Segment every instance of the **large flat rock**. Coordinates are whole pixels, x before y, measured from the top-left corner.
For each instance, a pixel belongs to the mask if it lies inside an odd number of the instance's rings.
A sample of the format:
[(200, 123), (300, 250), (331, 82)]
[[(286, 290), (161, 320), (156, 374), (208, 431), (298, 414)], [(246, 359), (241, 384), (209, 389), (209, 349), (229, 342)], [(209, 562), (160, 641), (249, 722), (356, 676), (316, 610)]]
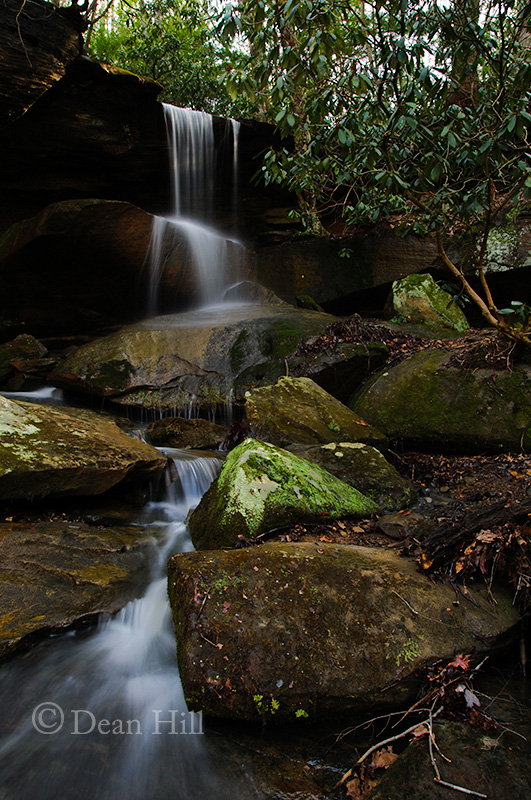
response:
[(134, 527), (103, 530), (80, 523), (72, 524), (65, 522), (42, 522), (38, 523), (0, 523), (0, 657), (34, 640), (37, 636), (68, 627), (77, 621), (103, 612), (112, 613), (140, 594), (146, 582), (146, 565), (153, 540), (146, 531)]
[(457, 604), (454, 590), (447, 582), (435, 585), (417, 572), (416, 564), (385, 550), (320, 543), (274, 544), (231, 551), (207, 551), (174, 556), (169, 563), (169, 593), (175, 622), (180, 673), (189, 706), (223, 718), (294, 720), (306, 716), (313, 720), (349, 713), (353, 715), (370, 707), (373, 715), (380, 704), (396, 706), (410, 698), (416, 687), (411, 681), (414, 671), (442, 658), (473, 648), (479, 653), (491, 650), (498, 637), (517, 622), (518, 615), (508, 594), (495, 591), (497, 606), (491, 603), (484, 588), (469, 586), (470, 597)]
[(51, 376), (54, 384), (112, 398), (116, 403), (171, 410), (187, 408), (191, 400), (204, 407), (226, 402), (233, 394), (242, 394), (248, 386), (245, 375), (253, 367), (252, 384), (261, 382), (258, 366), (262, 364), (262, 381), (268, 382), (272, 372), (275, 380), (285, 369), (285, 358), (303, 338), (320, 333), (335, 318), (327, 314), (280, 305), (241, 304), (156, 317), (131, 326), (81, 347), (61, 364)]
[(12, 401), (0, 396), (0, 499), (30, 499), (48, 496), (83, 495), (99, 494), (126, 480), (141, 480), (145, 482), (159, 474), (166, 464), (166, 459), (153, 447), (126, 435), (111, 419), (103, 418), (90, 411)]

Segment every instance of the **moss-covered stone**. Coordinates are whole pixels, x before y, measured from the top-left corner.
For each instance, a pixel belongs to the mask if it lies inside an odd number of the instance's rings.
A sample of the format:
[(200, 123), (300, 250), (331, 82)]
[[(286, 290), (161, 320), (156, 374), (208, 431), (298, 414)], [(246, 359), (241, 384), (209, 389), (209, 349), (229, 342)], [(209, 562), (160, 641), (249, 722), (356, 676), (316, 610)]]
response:
[(296, 522), (306, 522), (347, 517), (361, 518), (377, 511), (379, 507), (360, 492), (344, 483), (323, 469), (272, 445), (248, 439), (229, 453), (219, 475), (189, 518), (189, 528), (195, 548), (202, 549), (234, 546), (240, 537), (254, 537), (269, 530)]
[(14, 402), (0, 395), (0, 499), (11, 499), (66, 495), (90, 495), (104, 492), (126, 479), (148, 479), (161, 472), (166, 462), (165, 458), (151, 446), (127, 436), (113, 421), (86, 410)]
[(351, 408), (387, 434), (391, 439), (401, 441), (405, 446), (475, 453), (530, 450), (531, 446), (531, 367), (522, 364), (512, 370), (495, 370), (488, 366), (471, 369), (448, 365), (450, 351), (426, 350), (412, 355), (390, 370), (379, 373), (350, 404)]
[(272, 544), (229, 551), (199, 552), (175, 556), (169, 562), (169, 594), (175, 623), (180, 673), (188, 706), (221, 717), (294, 721), (350, 714), (350, 721), (370, 707), (372, 716), (383, 703), (396, 707), (410, 698), (417, 688), (410, 679), (416, 669), (472, 647), (479, 653), (490, 650), (499, 636), (519, 619), (509, 594), (495, 590), (497, 605), (490, 604), (486, 589), (469, 587), (472, 601), (456, 606), (454, 590), (446, 583), (435, 585), (417, 572), (416, 564), (386, 550), (320, 543)]
[(453, 297), (437, 285), (430, 274), (413, 274), (394, 282), (392, 286), (392, 302), (394, 311), (400, 318), (413, 323), (420, 323), (432, 328), (449, 328), (462, 332), (468, 330), (469, 325), (465, 315)]
[(340, 441), (362, 442), (382, 450), (386, 450), (388, 442), (385, 436), (325, 391), (312, 380), (307, 378), (297, 378), (281, 377), (275, 385), (265, 386), (246, 393), (245, 416), (250, 430), (256, 438), (283, 447), (293, 444), (323, 444)]
[(407, 480), (401, 477), (394, 468), (377, 449), (357, 442), (337, 442), (321, 446), (311, 446), (295, 445), (288, 448), (296, 455), (318, 465), (373, 500), (385, 511), (397, 511), (414, 504), (417, 499), (417, 493), (413, 485)]

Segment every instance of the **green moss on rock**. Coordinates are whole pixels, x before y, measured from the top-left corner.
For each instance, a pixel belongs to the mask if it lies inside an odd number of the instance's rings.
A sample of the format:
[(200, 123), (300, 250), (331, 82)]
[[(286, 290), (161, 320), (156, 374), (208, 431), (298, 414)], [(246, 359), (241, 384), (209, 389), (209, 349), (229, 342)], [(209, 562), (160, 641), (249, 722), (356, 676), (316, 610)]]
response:
[(364, 495), (316, 465), (269, 444), (248, 439), (229, 454), (219, 475), (189, 518), (189, 527), (194, 545), (199, 549), (234, 546), (240, 537), (254, 537), (268, 530), (296, 522), (305, 522), (346, 517), (360, 518), (378, 512), (378, 506)]
[(411, 322), (425, 325), (432, 328), (448, 328), (461, 332), (468, 330), (469, 325), (465, 315), (453, 297), (447, 292), (440, 288), (430, 274), (412, 274), (394, 282), (392, 288), (392, 299), (394, 311), (400, 318)]
[(426, 350), (411, 356), (393, 368), (379, 373), (349, 404), (358, 413), (393, 439), (412, 447), (440, 448), (456, 452), (469, 452), (474, 453), (531, 450), (531, 367), (522, 364), (513, 370), (495, 370), (488, 366), (469, 369), (448, 365), (450, 351)]

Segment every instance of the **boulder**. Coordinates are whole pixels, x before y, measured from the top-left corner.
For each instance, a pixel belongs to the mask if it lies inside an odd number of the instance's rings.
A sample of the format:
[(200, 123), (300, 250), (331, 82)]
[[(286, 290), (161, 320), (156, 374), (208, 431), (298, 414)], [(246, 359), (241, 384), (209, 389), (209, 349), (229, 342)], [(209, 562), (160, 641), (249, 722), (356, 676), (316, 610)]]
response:
[(10, 401), (0, 395), (0, 499), (30, 499), (47, 496), (86, 495), (99, 494), (126, 480), (148, 480), (161, 472), (167, 460), (151, 446), (127, 436), (113, 421), (86, 410)]
[(433, 329), (447, 328), (460, 332), (466, 331), (470, 327), (464, 313), (453, 297), (436, 283), (432, 276), (428, 274), (412, 274), (393, 282), (391, 300), (394, 313), (403, 320), (416, 324), (421, 324)]
[(57, 522), (24, 523), (0, 523), (0, 658), (41, 635), (65, 628), (92, 615), (115, 612), (141, 593), (146, 584), (146, 564), (154, 539), (144, 530), (134, 527), (105, 530), (79, 523)]
[(180, 417), (166, 417), (152, 423), (147, 430), (147, 436), (150, 442), (156, 446), (170, 447), (186, 449), (198, 449), (217, 450), (226, 438), (227, 428), (203, 419), (187, 419)]
[(46, 356), (48, 352), (47, 348), (31, 335), (27, 334), (21, 334), (14, 339), (0, 346), (0, 382), (4, 382), (6, 378), (13, 374), (17, 368), (21, 371), (24, 366), (33, 363), (38, 362)]
[(409, 357), (396, 366), (377, 375), (350, 403), (350, 407), (392, 439), (401, 442), (405, 447), (477, 454), (527, 450), (531, 447), (531, 366), (520, 364), (511, 370), (495, 369), (485, 364), (470, 368), (448, 364), (452, 352), (439, 350), (425, 350)]
[(175, 556), (169, 561), (169, 594), (175, 623), (179, 669), (188, 706), (219, 717), (292, 721), (302, 718), (313, 720), (349, 714), (350, 723), (369, 709), (373, 717), (384, 704), (395, 708), (414, 697), (418, 686), (411, 680), (414, 672), (440, 659), (474, 648), (477, 653), (487, 653), (519, 619), (509, 594), (495, 589), (496, 605), (490, 603), (486, 587), (468, 586), (472, 602), (455, 603), (455, 590), (447, 583), (434, 585), (417, 572), (416, 564), (386, 550), (318, 542), (264, 545), (225, 552), (198, 552)]
[[(208, 409), (241, 394), (254, 383), (267, 378), (266, 372), (274, 373), (274, 379), (285, 370), (285, 358), (304, 337), (320, 333), (334, 318), (329, 315), (298, 309), (285, 305), (250, 305), (214, 309), (207, 309), (157, 317), (124, 329), (81, 347), (53, 372), (50, 379), (54, 384), (112, 398), (114, 402), (172, 411), (188, 408), (191, 402)], [(251, 366), (254, 372), (252, 384), (247, 381), (246, 372)], [(256, 366), (261, 364), (261, 374)]]
[(190, 516), (188, 524), (194, 546), (198, 549), (209, 549), (219, 547), (231, 547), (237, 543), (239, 538), (255, 537), (270, 530), (298, 522), (313, 522), (351, 517), (362, 518), (378, 511), (378, 506), (360, 492), (344, 483), (320, 467), (269, 444), (248, 439), (229, 453), (218, 476)]
[(387, 438), (363, 419), (322, 389), (312, 379), (281, 377), (276, 384), (264, 386), (246, 393), (245, 416), (251, 434), (256, 438), (283, 447), (295, 444), (309, 445), (336, 442), (359, 442), (376, 447), (381, 450), (386, 450), (388, 443)]
[(373, 447), (357, 442), (334, 442), (324, 445), (293, 445), (287, 448), (298, 456), (318, 465), (367, 496), (385, 511), (396, 511), (413, 505), (417, 499), (417, 493), (412, 483), (401, 477), (393, 466), (387, 462), (381, 452)]

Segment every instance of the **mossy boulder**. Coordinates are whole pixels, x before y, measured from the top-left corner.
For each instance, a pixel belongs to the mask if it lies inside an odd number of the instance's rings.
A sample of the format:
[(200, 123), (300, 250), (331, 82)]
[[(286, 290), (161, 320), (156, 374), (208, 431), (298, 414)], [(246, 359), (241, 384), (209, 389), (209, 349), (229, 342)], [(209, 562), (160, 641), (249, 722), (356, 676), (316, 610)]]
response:
[(434, 329), (443, 328), (448, 328), (461, 332), (467, 331), (470, 327), (464, 313), (453, 297), (439, 286), (429, 274), (413, 274), (393, 282), (392, 289), (392, 304), (394, 313), (404, 320), (413, 323), (422, 324)]
[(0, 499), (28, 499), (51, 496), (100, 494), (123, 481), (138, 480), (146, 481), (160, 473), (167, 461), (155, 448), (128, 436), (110, 419), (103, 418), (90, 411), (12, 401), (0, 395)]
[(224, 403), (235, 395), (241, 395), (251, 386), (274, 380), (285, 371), (285, 358), (301, 340), (321, 332), (334, 318), (329, 315), (275, 304), (251, 305), (209, 309), (153, 318), (82, 346), (65, 360), (52, 374), (51, 379), (56, 385), (111, 398), (116, 403), (172, 411), (188, 408), (191, 402), (206, 409)]
[(258, 388), (246, 393), (245, 417), (252, 435), (261, 440), (283, 447), (293, 444), (323, 444), (340, 441), (361, 442), (383, 450), (387, 449), (388, 442), (386, 436), (325, 391), (312, 380), (308, 378), (281, 377), (276, 384)]
[(255, 537), (269, 530), (297, 522), (309, 522), (350, 517), (362, 518), (378, 511), (378, 506), (360, 492), (346, 484), (320, 467), (272, 445), (248, 438), (229, 453), (218, 476), (189, 518), (189, 530), (196, 549), (210, 549), (218, 547), (230, 547), (236, 544), (239, 537)]
[(373, 500), (385, 511), (396, 511), (413, 505), (417, 499), (417, 493), (412, 483), (401, 477), (395, 469), (376, 448), (357, 442), (332, 443), (320, 446), (293, 445), (288, 449), (300, 457), (318, 465)]
[(147, 532), (137, 527), (102, 529), (80, 523), (56, 522), (22, 523), (0, 523), (0, 657), (44, 634), (70, 626), (78, 620), (104, 612), (111, 613), (121, 608), (130, 600), (140, 595), (146, 584), (146, 566), (153, 551), (153, 537)]
[(155, 446), (172, 447), (184, 449), (202, 449), (215, 450), (220, 447), (227, 435), (227, 428), (204, 419), (188, 419), (180, 417), (166, 417), (152, 423), (147, 430), (146, 434), (150, 442)]
[(448, 583), (434, 584), (418, 573), (416, 564), (384, 549), (318, 543), (272, 544), (228, 551), (198, 552), (175, 556), (169, 561), (169, 594), (175, 623), (179, 669), (188, 706), (219, 717), (281, 721), (315, 720), (349, 714), (350, 723), (370, 708), (371, 716), (384, 706), (396, 707), (413, 697), (419, 686), (412, 680), (414, 672), (440, 659), (473, 648), (481, 654), (497, 644), (499, 636), (514, 626), (518, 618), (509, 594), (495, 589), (496, 605), (490, 602), (486, 588), (469, 587), (471, 602), (455, 603), (455, 592)]
[(511, 370), (497, 370), (486, 365), (467, 368), (449, 363), (451, 351), (426, 350), (412, 355), (396, 366), (377, 375), (350, 404), (351, 408), (394, 440), (412, 448), (442, 449), (446, 451), (473, 453), (490, 453), (527, 450), (531, 449), (531, 366), (522, 364)]

